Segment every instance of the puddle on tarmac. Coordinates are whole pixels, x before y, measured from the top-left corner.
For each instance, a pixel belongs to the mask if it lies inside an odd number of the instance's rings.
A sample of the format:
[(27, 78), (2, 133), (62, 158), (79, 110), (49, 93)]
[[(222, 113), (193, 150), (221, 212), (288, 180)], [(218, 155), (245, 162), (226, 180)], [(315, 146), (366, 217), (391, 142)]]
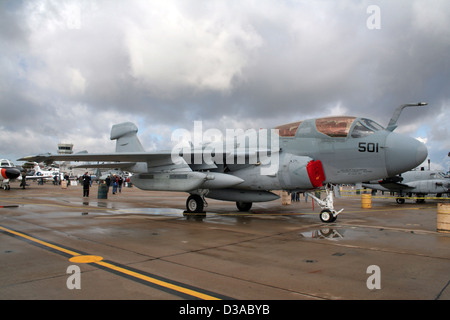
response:
[(115, 210), (115, 203), (111, 202), (95, 201), (83, 200), (85, 201), (79, 202), (71, 202), (71, 204), (78, 205), (90, 206), (91, 207), (105, 209), (111, 209)]
[(155, 215), (172, 216), (183, 217), (183, 212), (185, 212), (181, 209), (167, 208), (123, 208), (125, 209), (120, 209), (114, 210), (114, 214), (126, 214), (141, 215), (139, 214), (146, 215)]
[(334, 241), (338, 241), (344, 238), (344, 233), (348, 230), (338, 230), (333, 228), (325, 227), (323, 228), (317, 229), (304, 232), (300, 233), (300, 237), (305, 238), (320, 239), (324, 239)]
[[(108, 202), (95, 201), (89, 202), (85, 201), (81, 203), (86, 206), (86, 210), (81, 214), (84, 215), (92, 214), (113, 215), (151, 215), (168, 216), (172, 216), (183, 217), (183, 210), (179, 209), (171, 208), (117, 208), (114, 203)], [(105, 209), (106, 212), (98, 212), (97, 209)]]
[[(74, 204), (81, 204), (86, 206), (86, 210), (81, 214), (86, 215), (92, 213), (97, 213), (113, 215), (123, 215), (127, 214), (134, 215), (150, 215), (173, 216), (183, 216), (183, 210), (180, 209), (170, 208), (118, 208), (115, 203), (110, 202), (96, 201), (85, 201)], [(105, 209), (106, 212), (102, 212), (96, 211), (100, 209)]]
[(324, 227), (318, 229), (314, 229), (307, 231), (299, 233), (300, 238), (329, 240), (333, 241), (348, 240), (375, 239), (379, 237), (383, 229), (367, 228), (348, 227), (344, 228), (340, 228), (328, 227), (324, 226)]

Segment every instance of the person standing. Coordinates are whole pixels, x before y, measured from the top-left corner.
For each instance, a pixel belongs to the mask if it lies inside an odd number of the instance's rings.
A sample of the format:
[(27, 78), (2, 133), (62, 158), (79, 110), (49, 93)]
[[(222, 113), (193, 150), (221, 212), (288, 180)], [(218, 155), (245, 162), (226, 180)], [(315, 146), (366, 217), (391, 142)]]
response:
[(117, 193), (118, 183), (118, 179), (116, 175), (114, 174), (112, 179), (111, 182), (113, 186), (113, 190), (112, 194), (116, 194)]
[(91, 180), (91, 178), (88, 174), (88, 172), (87, 172), (83, 175), (82, 179), (83, 187), (83, 197), (89, 197), (89, 192)]
[(109, 192), (110, 185), (111, 183), (111, 178), (109, 174), (105, 180), (105, 182), (107, 186), (107, 192)]
[(123, 183), (123, 179), (122, 176), (119, 176), (118, 179), (118, 190), (120, 194), (121, 192)]
[(24, 190), (26, 186), (26, 172), (24, 169), (21, 173), (22, 180), (20, 186), (20, 188), (21, 186)]

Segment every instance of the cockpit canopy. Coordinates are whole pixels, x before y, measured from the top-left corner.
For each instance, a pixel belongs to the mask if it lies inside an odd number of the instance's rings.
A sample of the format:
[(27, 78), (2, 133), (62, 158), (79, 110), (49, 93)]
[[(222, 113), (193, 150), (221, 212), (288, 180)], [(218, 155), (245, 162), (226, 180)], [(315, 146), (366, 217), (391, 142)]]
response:
[(0, 166), (3, 167), (14, 167), (14, 164), (10, 161), (7, 159), (1, 159), (0, 162)]
[(300, 121), (301, 122), (296, 122), (283, 125), (274, 128), (279, 130), (279, 136), (282, 137), (294, 137), (296, 133), (298, 128), (302, 122)]
[[(316, 131), (331, 137), (347, 138), (349, 135), (353, 138), (360, 138), (375, 133), (373, 132), (384, 130), (382, 126), (375, 122), (369, 119), (346, 116), (336, 116), (332, 117), (319, 118), (315, 120)], [(301, 121), (275, 127), (279, 130), (280, 137), (294, 137), (298, 129), (302, 123)]]

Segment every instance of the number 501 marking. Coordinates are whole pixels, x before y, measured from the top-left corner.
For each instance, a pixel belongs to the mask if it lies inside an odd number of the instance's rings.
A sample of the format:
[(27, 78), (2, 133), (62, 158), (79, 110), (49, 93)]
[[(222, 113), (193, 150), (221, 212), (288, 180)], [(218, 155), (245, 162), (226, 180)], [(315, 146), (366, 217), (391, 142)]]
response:
[(360, 142), (358, 145), (358, 151), (361, 152), (367, 152), (378, 153), (379, 151), (379, 145), (378, 143), (374, 143)]

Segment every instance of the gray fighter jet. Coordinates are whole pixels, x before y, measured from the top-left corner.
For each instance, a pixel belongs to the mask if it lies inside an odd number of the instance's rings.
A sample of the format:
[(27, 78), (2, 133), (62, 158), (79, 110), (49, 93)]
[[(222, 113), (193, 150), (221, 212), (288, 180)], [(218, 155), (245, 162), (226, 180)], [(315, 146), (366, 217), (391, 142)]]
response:
[(185, 138), (192, 138), (187, 130), (182, 131), (177, 140), (172, 133), (172, 141), (179, 142), (170, 150), (146, 153), (137, 136), (137, 127), (130, 122), (113, 125), (110, 140), (116, 140), (116, 153), (102, 154), (91, 154), (53, 155), (47, 154), (22, 158), (21, 161), (111, 161), (110, 165), (103, 163), (99, 166), (118, 168), (134, 173), (130, 180), (138, 188), (146, 190), (175, 191), (183, 191), (190, 194), (186, 203), (187, 213), (204, 213), (203, 209), (207, 204), (205, 198), (236, 202), (237, 208), (241, 211), (249, 211), (253, 202), (271, 201), (280, 198), (272, 190), (281, 190), (306, 192), (319, 188), (326, 188), (327, 194), (325, 199), (313, 198), (323, 208), (319, 218), (325, 222), (332, 222), (343, 209), (336, 211), (333, 205), (333, 192), (329, 192), (331, 184), (348, 184), (388, 177), (410, 170), (421, 164), (427, 158), (427, 149), (424, 144), (413, 138), (393, 132), (397, 125), (397, 120), (404, 107), (427, 105), (424, 103), (402, 105), (397, 108), (386, 129), (374, 121), (366, 118), (347, 116), (339, 116), (311, 119), (279, 126), (269, 130), (248, 130), (244, 132), (234, 132), (230, 130), (217, 141), (205, 138), (211, 131), (198, 134), (194, 124), (194, 139), (187, 142)]
[(423, 196), (424, 197), (429, 194), (436, 194), (437, 197), (441, 197), (445, 193), (450, 194), (450, 178), (445, 176), (442, 172), (436, 171), (428, 171), (412, 170), (414, 171), (409, 171), (396, 176), (383, 179), (379, 181), (374, 181), (367, 183), (363, 183), (362, 186), (367, 188), (389, 192), (393, 192), (397, 194), (396, 202), (400, 204), (405, 203), (405, 197), (412, 197), (414, 193), (417, 197), (417, 202), (424, 202)]

